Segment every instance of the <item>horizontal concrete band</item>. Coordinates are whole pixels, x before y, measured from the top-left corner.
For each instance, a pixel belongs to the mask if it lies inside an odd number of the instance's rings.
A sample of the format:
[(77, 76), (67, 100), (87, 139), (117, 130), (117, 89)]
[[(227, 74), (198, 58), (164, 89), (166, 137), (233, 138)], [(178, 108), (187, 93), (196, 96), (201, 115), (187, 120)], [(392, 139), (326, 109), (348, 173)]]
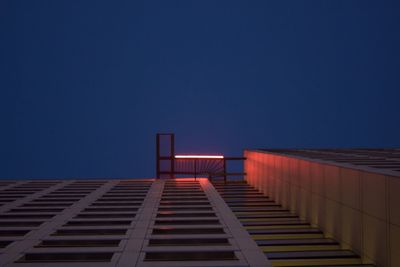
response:
[(9, 181), (0, 183), (0, 202), (4, 202), (0, 215), (0, 241), (1, 247), (0, 266), (155, 266), (269, 266), (267, 259), (207, 179), (159, 180), (116, 180), (83, 180)]
[(395, 252), (400, 251), (400, 210), (397, 205), (400, 201), (400, 179), (391, 175), (386, 175), (368, 170), (355, 169), (348, 166), (339, 165), (302, 157), (262, 151), (256, 151), (246, 150), (245, 154), (246, 160), (245, 165), (246, 179), (253, 186), (261, 191), (293, 213), (299, 214), (302, 219), (310, 222), (324, 231), (326, 237), (332, 237), (339, 241), (342, 247), (351, 249), (360, 255), (365, 263), (374, 263), (380, 266), (400, 266), (400, 254)]

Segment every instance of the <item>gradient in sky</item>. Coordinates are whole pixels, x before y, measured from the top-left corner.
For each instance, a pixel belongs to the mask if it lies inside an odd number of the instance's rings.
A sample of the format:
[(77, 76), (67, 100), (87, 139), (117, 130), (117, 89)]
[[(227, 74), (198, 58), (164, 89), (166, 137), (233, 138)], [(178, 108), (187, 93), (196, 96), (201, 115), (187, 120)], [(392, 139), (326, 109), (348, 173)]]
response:
[(187, 1), (80, 1), (33, 1), (3, 0), (0, 4), (0, 167), (0, 178), (132, 177), (150, 177), (155, 175), (155, 133), (173, 131), (177, 136), (177, 151), (181, 153), (221, 153), (241, 156), (243, 148), (270, 147), (343, 147), (400, 146), (400, 97), (400, 1), (345, 0), (341, 1)]

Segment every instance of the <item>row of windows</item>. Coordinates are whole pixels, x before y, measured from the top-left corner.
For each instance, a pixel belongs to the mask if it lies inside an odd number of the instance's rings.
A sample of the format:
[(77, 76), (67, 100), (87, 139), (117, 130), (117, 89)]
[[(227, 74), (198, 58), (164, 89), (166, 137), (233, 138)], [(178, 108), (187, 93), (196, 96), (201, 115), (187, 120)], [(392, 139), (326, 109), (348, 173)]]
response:
[(22, 184), (18, 184), (10, 182), (6, 182), (1, 184), (1, 185), (6, 186), (10, 185), (15, 184), (15, 186), (0, 189), (0, 206), (2, 206), (6, 204), (33, 194), (49, 188), (54, 185), (58, 183), (56, 182), (46, 182), (42, 183), (30, 182)]
[[(0, 206), (6, 204), (33, 194), (47, 189), (52, 187), (52, 186), (60, 184), (62, 182), (40, 181), (33, 181), (22, 184), (18, 184), (15, 186), (1, 190), (0, 191)], [(81, 198), (83, 197), (105, 183), (106, 182), (86, 183), (82, 183), (76, 182), (72, 184), (65, 186), (62, 188), (41, 197), (33, 201), (41, 202), (52, 201), (60, 201), (53, 198), (64, 197), (75, 197), (74, 199), (68, 199), (71, 201), (75, 201), (79, 200), (77, 197)], [(65, 190), (74, 190), (74, 195), (66, 195), (71, 191), (63, 191)], [(80, 191), (76, 192), (76, 190), (81, 190), (84, 188), (85, 191)], [(5, 183), (9, 185), (13, 183)], [(78, 192), (81, 195), (77, 195)]]
[[(92, 203), (83, 209), (71, 219), (50, 235), (53, 238), (59, 237), (64, 239), (46, 239), (35, 246), (35, 248), (88, 247), (118, 247), (122, 240), (122, 236), (126, 235), (149, 190), (152, 182), (133, 182), (129, 183), (123, 182), (115, 186)], [(114, 252), (91, 252), (69, 253), (27, 253), (16, 262), (82, 262), (111, 261)], [(45, 198), (41, 198), (30, 204), (36, 205), (45, 199), (54, 198), (47, 204), (57, 205), (67, 201), (65, 187), (49, 194)], [(113, 239), (84, 239), (93, 236), (108, 236)], [(78, 187), (67, 196), (77, 197)], [(66, 241), (64, 237), (70, 237)], [(88, 190), (85, 194), (90, 194)], [(60, 203), (50, 203), (55, 201)], [(64, 194), (60, 194), (61, 190)]]
[[(225, 232), (205, 193), (198, 182), (176, 183), (167, 181), (147, 245), (151, 247), (174, 247), (178, 249), (145, 253), (145, 261), (183, 261), (238, 260), (233, 250), (226, 249), (221, 251), (216, 251), (211, 247), (220, 246), (227, 247), (231, 246), (228, 238), (224, 237)], [(36, 244), (34, 248), (99, 247), (111, 248), (121, 246), (122, 236), (127, 234), (134, 217), (139, 211), (152, 182), (124, 182), (115, 186), (92, 203), (83, 209), (73, 218), (67, 221), (47, 238)], [(77, 193), (78, 189), (71, 190), (67, 197), (63, 188), (28, 203), (24, 203), (17, 209), (10, 209), (8, 214), (1, 214), (7, 216), (55, 216), (65, 208), (73, 204), (75, 200), (70, 200), (70, 195), (87, 195), (101, 186), (97, 183), (96, 188), (92, 188), (84, 193)], [(87, 252), (83, 251), (72, 253), (49, 252), (41, 253), (32, 250), (24, 254), (17, 262), (108, 262), (112, 261), (115, 252), (111, 251), (101, 252)], [(201, 251), (182, 251), (178, 248), (183, 246), (203, 246)], [(25, 226), (37, 227), (47, 220), (29, 220)], [(90, 236), (109, 236), (110, 238), (92, 240)], [(32, 212), (32, 208), (48, 214), (42, 214), (38, 211), (33, 214), (18, 214), (26, 212)], [(1, 241), (0, 246), (4, 248), (13, 241)], [(19, 230), (18, 234), (30, 230)], [(2, 226), (7, 228), (7, 223)], [(207, 233), (207, 237), (201, 236)], [(215, 239), (209, 236), (215, 235)], [(78, 201), (81, 197), (76, 197)], [(0, 221), (0, 226), (4, 221)]]
[[(158, 210), (147, 246), (152, 247), (169, 248), (161, 251), (146, 251), (144, 261), (199, 261), (222, 260), (237, 260), (236, 255), (232, 249), (227, 249), (216, 252), (213, 248), (217, 246), (230, 247), (231, 245), (227, 237), (220, 237), (226, 234), (215, 212), (201, 186), (197, 181), (188, 181), (182, 182), (166, 181)], [(192, 251), (182, 250), (182, 247), (202, 247), (197, 251)], [(209, 238), (214, 235), (215, 237)]]
[[(147, 252), (145, 259), (147, 261), (194, 261), (205, 260), (209, 261), (212, 260), (216, 261), (227, 260), (237, 260), (235, 253), (232, 251), (186, 251), (184, 252)], [(111, 261), (114, 253), (100, 252), (93, 252), (89, 253), (28, 253), (24, 255), (25, 256), (16, 262), (98, 262)]]

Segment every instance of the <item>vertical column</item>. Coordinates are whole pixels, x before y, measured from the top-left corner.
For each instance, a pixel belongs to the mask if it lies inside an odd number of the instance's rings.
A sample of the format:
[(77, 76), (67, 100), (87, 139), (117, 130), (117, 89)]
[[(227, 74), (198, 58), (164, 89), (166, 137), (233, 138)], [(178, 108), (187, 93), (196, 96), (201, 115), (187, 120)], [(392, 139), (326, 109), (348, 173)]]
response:
[[(160, 178), (164, 175), (168, 175), (170, 179), (174, 178), (175, 174), (175, 138), (173, 133), (158, 133), (156, 136), (156, 172), (157, 178)], [(166, 138), (166, 140), (162, 140)]]
[(249, 266), (266, 267), (272, 266), (258, 246), (245, 229), (232, 211), (225, 202), (224, 200), (211, 183), (206, 179), (201, 179), (201, 183), (203, 187), (205, 192), (210, 200), (213, 204), (220, 217), (224, 222), (225, 226), (231, 234), (233, 239), (236, 243), (239, 249), (245, 260)]

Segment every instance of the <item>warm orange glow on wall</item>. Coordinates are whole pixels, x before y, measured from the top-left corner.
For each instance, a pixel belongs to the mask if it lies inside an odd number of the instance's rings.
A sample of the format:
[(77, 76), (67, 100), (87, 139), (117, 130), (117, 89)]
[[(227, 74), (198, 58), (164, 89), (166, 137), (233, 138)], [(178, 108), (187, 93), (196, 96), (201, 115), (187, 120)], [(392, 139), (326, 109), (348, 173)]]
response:
[(221, 155), (175, 155), (175, 158), (178, 159), (222, 159), (225, 157)]

